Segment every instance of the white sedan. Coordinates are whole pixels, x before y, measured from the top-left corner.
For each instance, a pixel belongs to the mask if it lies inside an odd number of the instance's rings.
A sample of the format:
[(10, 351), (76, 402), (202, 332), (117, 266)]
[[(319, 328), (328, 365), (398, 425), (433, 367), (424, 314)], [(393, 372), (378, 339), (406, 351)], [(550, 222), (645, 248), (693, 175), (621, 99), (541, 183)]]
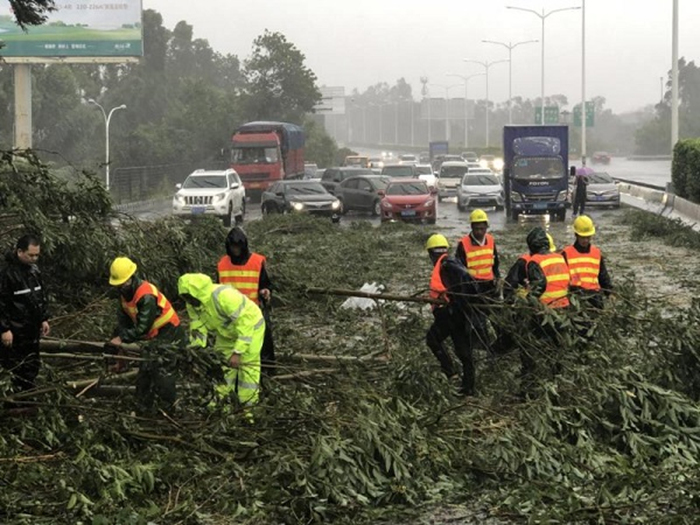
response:
[(469, 173), (463, 176), (461, 183), (457, 188), (457, 205), (459, 210), (463, 211), (469, 208), (480, 208), (492, 206), (499, 210), (504, 209), (504, 193), (502, 185), (494, 173), (487, 169), (483, 169), (486, 173), (476, 173), (479, 169), (470, 169)]

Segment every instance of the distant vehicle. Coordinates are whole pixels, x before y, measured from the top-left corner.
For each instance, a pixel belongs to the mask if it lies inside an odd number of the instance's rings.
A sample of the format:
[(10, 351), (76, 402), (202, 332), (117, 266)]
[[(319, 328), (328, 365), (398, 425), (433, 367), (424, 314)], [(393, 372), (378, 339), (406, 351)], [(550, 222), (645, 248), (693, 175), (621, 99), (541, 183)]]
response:
[(591, 206), (610, 206), (616, 208), (620, 208), (620, 191), (614, 179), (607, 172), (596, 172), (588, 176), (587, 194), (586, 203)]
[(316, 177), (316, 173), (318, 172), (318, 168), (317, 164), (313, 163), (306, 162), (304, 165), (304, 179), (308, 180)]
[(417, 173), (414, 165), (408, 164), (395, 164), (393, 165), (385, 165), (382, 169), (381, 175), (384, 175), (395, 178), (400, 177), (415, 177)]
[(466, 151), (468, 152), (462, 152), (461, 156), (464, 161), (467, 162), (478, 162), (479, 158), (477, 154), (474, 152)]
[(346, 156), (343, 165), (347, 167), (353, 167), (370, 168), (370, 161), (369, 157), (363, 156)]
[(470, 170), (475, 169), (489, 169), (491, 172), (490, 168), (483, 168), (479, 162), (467, 161), (468, 166)]
[(177, 191), (173, 197), (172, 206), (173, 214), (182, 217), (196, 217), (206, 215), (215, 215), (222, 219), (224, 226), (229, 227), (234, 223), (243, 222), (245, 214), (246, 194), (243, 184), (235, 170), (230, 169), (222, 171), (206, 171), (202, 169), (195, 171), (188, 176), (183, 183), (176, 185)]
[(460, 211), (474, 207), (484, 208), (485, 207), (493, 206), (498, 210), (503, 210), (505, 202), (503, 188), (496, 175), (489, 171), (489, 173), (474, 173), (470, 170), (462, 179), (461, 184), (457, 189), (457, 206)]
[(438, 200), (441, 201), (445, 198), (457, 195), (457, 187), (459, 186), (464, 175), (468, 173), (468, 166), (466, 162), (460, 161), (453, 161), (449, 160), (442, 163), (438, 177), (437, 183), (438, 191)]
[(422, 181), (414, 179), (396, 179), (391, 181), (385, 190), (385, 194), (381, 202), (381, 221), (385, 222), (393, 220), (416, 221), (424, 221), (430, 224), (435, 224), (437, 207), (434, 193), (430, 192), (427, 185)]
[(370, 175), (374, 173), (371, 169), (355, 167), (332, 167), (325, 169), (321, 178), (321, 183), (326, 189), (328, 191), (333, 194), (337, 185), (349, 177), (360, 175)]
[(278, 213), (307, 213), (331, 218), (335, 222), (340, 221), (340, 201), (332, 195), (318, 182), (310, 181), (289, 180), (276, 182), (266, 191), (261, 196), (261, 207), (263, 215)]
[(460, 155), (445, 154), (447, 155), (440, 155), (435, 158), (432, 163), (433, 168), (434, 172), (439, 173), (442, 163), (447, 162), (464, 162)]
[(503, 159), (497, 157), (493, 155), (487, 154), (488, 155), (483, 155), (479, 158), (479, 162), (480, 166), (484, 168), (488, 168), (496, 172), (501, 172), (503, 169)]
[(399, 160), (401, 164), (411, 163), (416, 164), (418, 163), (418, 158), (416, 155), (412, 154), (401, 154), (403, 155), (399, 155)]
[(361, 175), (348, 178), (342, 182), (336, 187), (335, 192), (336, 197), (341, 201), (341, 213), (345, 213), (352, 210), (361, 211), (367, 211), (371, 212), (373, 216), (379, 216), (381, 212), (381, 203), (382, 193), (386, 188), (390, 181), (389, 177), (378, 175)]
[(383, 167), (385, 163), (382, 157), (370, 157), (369, 160), (369, 167), (374, 170), (377, 170), (377, 172), (380, 172)]
[(569, 172), (568, 167), (568, 127), (564, 125), (522, 126), (514, 126), (506, 125), (503, 132), (503, 147), (505, 164), (503, 174), (506, 208), (511, 219), (516, 220), (519, 214), (547, 214), (563, 221), (566, 216)]
[(611, 160), (611, 156), (609, 153), (602, 151), (597, 151), (599, 152), (594, 152), (591, 158), (593, 164), (610, 164)]
[(437, 178), (430, 164), (419, 164), (415, 166), (415, 170), (417, 174), (417, 178), (424, 181), (428, 185), (429, 189), (433, 190), (437, 190)]
[(304, 153), (305, 137), (303, 128), (295, 124), (280, 122), (257, 121), (244, 124), (237, 129), (232, 138), (231, 166), (239, 175), (250, 197), (256, 198), (273, 182), (287, 178), (302, 178), (304, 174)]
[(427, 152), (420, 152), (419, 155), (419, 163), (422, 164), (429, 164), (430, 162), (430, 154)]
[(446, 141), (430, 141), (429, 144), (429, 155), (431, 164), (435, 161), (438, 156), (443, 156), (449, 154), (449, 143)]

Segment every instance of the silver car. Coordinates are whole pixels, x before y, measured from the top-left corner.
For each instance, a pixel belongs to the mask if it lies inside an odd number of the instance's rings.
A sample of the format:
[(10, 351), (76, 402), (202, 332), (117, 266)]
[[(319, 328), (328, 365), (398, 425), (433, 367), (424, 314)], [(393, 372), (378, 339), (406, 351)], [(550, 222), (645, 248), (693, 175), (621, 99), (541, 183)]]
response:
[(614, 179), (607, 172), (596, 172), (588, 176), (586, 206), (610, 206), (616, 208), (620, 208), (620, 191)]
[(457, 189), (457, 205), (459, 210), (463, 211), (469, 208), (482, 208), (492, 206), (501, 211), (504, 207), (504, 193), (503, 188), (497, 176), (492, 173), (473, 173), (470, 169), (470, 172), (463, 176), (460, 186)]
[(463, 177), (469, 170), (467, 163), (462, 161), (444, 161), (440, 167), (437, 183), (438, 191), (438, 200), (441, 201), (445, 198), (451, 197), (457, 195), (457, 190)]

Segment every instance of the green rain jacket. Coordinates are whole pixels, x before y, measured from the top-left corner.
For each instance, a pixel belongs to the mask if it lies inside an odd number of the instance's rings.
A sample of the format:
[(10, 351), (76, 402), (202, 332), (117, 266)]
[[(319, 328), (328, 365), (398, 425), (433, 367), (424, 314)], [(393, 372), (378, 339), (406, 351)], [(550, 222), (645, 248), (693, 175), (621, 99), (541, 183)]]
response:
[(253, 334), (258, 330), (264, 328), (264, 320), (260, 309), (256, 304), (230, 285), (214, 284), (209, 276), (202, 274), (185, 274), (180, 277), (178, 283), (178, 294), (189, 294), (202, 303), (198, 308), (187, 303), (187, 311), (191, 321), (190, 328), (193, 345), (206, 346), (207, 333), (212, 332), (216, 334), (215, 349), (227, 352), (227, 357), (232, 353), (240, 354), (244, 358), (249, 356)]

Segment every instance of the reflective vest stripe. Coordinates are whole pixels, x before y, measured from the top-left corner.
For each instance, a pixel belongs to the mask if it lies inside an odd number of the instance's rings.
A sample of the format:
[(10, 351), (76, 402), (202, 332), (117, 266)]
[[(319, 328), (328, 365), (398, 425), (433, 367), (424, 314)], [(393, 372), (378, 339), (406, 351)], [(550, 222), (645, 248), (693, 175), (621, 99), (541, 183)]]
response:
[(540, 297), (540, 301), (544, 304), (554, 308), (561, 308), (569, 306), (568, 291), (570, 280), (570, 274), (563, 256), (557, 253), (549, 253), (547, 254), (535, 254), (530, 257), (530, 261), (537, 263), (542, 269), (545, 275), (546, 281), (546, 287), (544, 292)]
[(147, 339), (155, 338), (158, 334), (159, 330), (168, 324), (175, 326), (179, 326), (180, 322), (178, 315), (166, 297), (152, 284), (144, 280), (135, 292), (131, 300), (127, 302), (122, 296), (121, 301), (122, 308), (135, 325), (138, 313), (138, 303), (145, 296), (150, 295), (155, 297), (157, 305), (160, 309), (160, 314), (154, 321), (146, 335)]
[[(444, 285), (440, 276), (440, 267), (443, 260), (447, 255), (446, 253), (441, 255), (435, 264), (432, 273), (429, 288), (429, 296), (434, 299), (442, 299), (448, 301), (450, 300), (446, 295), (447, 288)], [(440, 305), (431, 304), (431, 308), (434, 309)]]
[(464, 250), (467, 270), (470, 275), (476, 279), (483, 280), (494, 280), (493, 266), (495, 261), (495, 243), (492, 235), (487, 233), (485, 236), (485, 241), (484, 245), (474, 245), (470, 236), (466, 236), (460, 241)]
[(566, 256), (570, 273), (572, 285), (587, 290), (596, 291), (600, 291), (599, 277), (601, 261), (601, 251), (596, 247), (591, 245), (589, 253), (580, 253), (573, 245), (569, 245), (562, 251)]
[(259, 306), (259, 282), (263, 266), (266, 261), (265, 257), (256, 253), (252, 253), (245, 265), (237, 265), (233, 263), (228, 255), (223, 256), (219, 261), (217, 268), (219, 276), (219, 280), (221, 284), (227, 284), (231, 285), (257, 304)]

